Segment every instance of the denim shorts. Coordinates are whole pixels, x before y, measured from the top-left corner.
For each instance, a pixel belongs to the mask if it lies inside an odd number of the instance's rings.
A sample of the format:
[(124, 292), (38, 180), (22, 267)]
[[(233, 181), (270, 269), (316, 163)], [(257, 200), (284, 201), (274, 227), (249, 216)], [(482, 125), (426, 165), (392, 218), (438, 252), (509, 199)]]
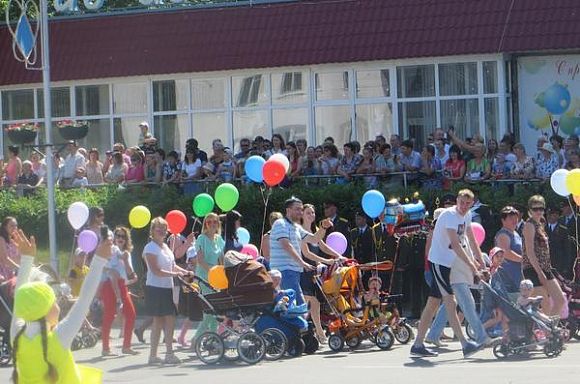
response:
[(296, 294), (296, 305), (300, 305), (304, 303), (303, 293), (301, 288), (300, 283), (301, 272), (294, 271), (288, 270), (280, 271), (282, 275), (281, 282), (281, 288), (285, 290), (286, 289), (293, 289)]

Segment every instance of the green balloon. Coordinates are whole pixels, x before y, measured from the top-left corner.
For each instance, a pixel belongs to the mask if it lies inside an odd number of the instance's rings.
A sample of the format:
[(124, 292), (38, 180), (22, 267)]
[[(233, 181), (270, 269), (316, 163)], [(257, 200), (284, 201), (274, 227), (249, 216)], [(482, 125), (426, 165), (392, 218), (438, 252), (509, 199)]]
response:
[(209, 194), (205, 193), (201, 193), (196, 196), (193, 201), (193, 208), (194, 212), (197, 217), (204, 217), (213, 210), (214, 206), (214, 200)]
[(233, 209), (237, 205), (239, 198), (239, 192), (237, 188), (233, 185), (229, 183), (223, 183), (216, 188), (215, 195), (215, 201), (218, 206), (222, 211), (227, 212)]
[(580, 118), (566, 115), (562, 115), (559, 122), (559, 123), (560, 128), (564, 134), (570, 135), (574, 134), (577, 127), (580, 127)]

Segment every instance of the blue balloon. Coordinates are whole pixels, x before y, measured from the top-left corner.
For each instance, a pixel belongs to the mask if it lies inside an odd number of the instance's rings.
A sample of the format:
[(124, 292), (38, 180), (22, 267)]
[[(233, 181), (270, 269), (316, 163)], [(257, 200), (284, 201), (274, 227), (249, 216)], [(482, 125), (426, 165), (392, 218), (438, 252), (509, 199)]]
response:
[(368, 216), (372, 218), (376, 218), (384, 211), (385, 207), (385, 200), (384, 195), (380, 192), (376, 190), (369, 190), (363, 195), (362, 200), (362, 207), (364, 211)]
[(246, 174), (250, 180), (255, 181), (253, 182), (259, 183), (263, 182), (263, 173), (262, 173), (265, 162), (265, 159), (260, 156), (255, 155), (250, 157), (246, 160), (244, 165)]
[(559, 115), (565, 112), (569, 108), (571, 100), (571, 97), (568, 88), (558, 83), (554, 83), (554, 84), (544, 91), (543, 100), (545, 108), (552, 114)]
[(243, 245), (246, 245), (250, 243), (250, 234), (248, 230), (242, 227), (239, 227), (236, 231), (237, 239), (238, 237), (238, 242)]

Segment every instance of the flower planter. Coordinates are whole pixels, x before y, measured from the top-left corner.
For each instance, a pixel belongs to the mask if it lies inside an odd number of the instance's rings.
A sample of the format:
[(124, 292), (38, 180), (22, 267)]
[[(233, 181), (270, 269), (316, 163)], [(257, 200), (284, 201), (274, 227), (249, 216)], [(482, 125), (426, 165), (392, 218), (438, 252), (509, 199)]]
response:
[(16, 144), (22, 145), (23, 144), (33, 143), (37, 136), (37, 131), (29, 130), (10, 130), (6, 132), (10, 140)]
[(63, 126), (58, 128), (60, 135), (66, 140), (78, 140), (84, 138), (88, 133), (89, 126), (87, 125), (74, 126)]

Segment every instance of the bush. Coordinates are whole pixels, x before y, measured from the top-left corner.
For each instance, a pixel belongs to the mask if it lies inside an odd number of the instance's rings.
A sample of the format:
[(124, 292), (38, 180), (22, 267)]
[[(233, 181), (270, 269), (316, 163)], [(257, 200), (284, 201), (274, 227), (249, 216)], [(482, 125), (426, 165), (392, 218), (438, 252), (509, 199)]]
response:
[[(165, 215), (169, 210), (176, 209), (182, 210), (188, 217), (192, 217), (192, 197), (183, 196), (173, 187), (146, 187), (138, 186), (125, 189), (113, 185), (93, 190), (56, 190), (55, 201), (57, 216), (56, 224), (58, 247), (64, 250), (71, 248), (74, 233), (67, 220), (66, 214), (68, 206), (75, 201), (83, 201), (89, 206), (102, 206), (106, 213), (106, 221), (112, 228), (117, 225), (128, 225), (128, 212), (136, 205), (143, 205), (149, 208), (153, 217)], [(314, 204), (317, 209), (318, 218), (322, 218), (322, 205), (329, 197), (338, 203), (341, 216), (352, 220), (356, 211), (361, 209), (360, 204), (361, 196), (367, 189), (361, 182), (347, 185), (336, 184), (313, 186), (296, 184), (287, 189), (276, 188), (261, 191), (257, 185), (239, 185), (240, 199), (236, 209), (244, 215), (242, 223), (251, 233), (252, 242), (259, 246), (263, 220), (271, 211), (282, 211), (283, 201), (294, 194), (306, 203)], [(37, 238), (40, 247), (47, 247), (48, 241), (47, 221), (48, 211), (46, 190), (40, 188), (35, 195), (30, 197), (17, 197), (9, 191), (0, 191), (0, 217), (15, 216), (25, 232), (34, 234)], [(555, 206), (564, 200), (553, 192), (548, 184), (532, 183), (526, 184), (493, 186), (486, 184), (479, 185), (459, 184), (454, 186), (454, 191), (467, 187), (479, 194), (481, 201), (489, 205), (493, 212), (497, 212), (507, 204), (526, 206), (527, 199), (532, 195), (538, 193), (546, 197), (549, 206)], [(441, 198), (447, 191), (438, 190), (419, 190), (420, 196), (430, 212), (436, 207), (437, 198)], [(401, 186), (387, 186), (380, 188), (387, 199), (397, 197), (402, 199), (413, 194), (415, 189), (404, 190)], [(148, 229), (132, 230), (137, 255), (141, 250), (148, 238)], [(268, 198), (268, 206), (264, 216), (264, 198)], [(494, 228), (486, 228), (488, 234), (496, 233)], [(215, 187), (210, 187), (209, 193), (213, 195)], [(496, 215), (496, 226), (500, 225)], [(265, 230), (269, 229), (266, 221)]]

